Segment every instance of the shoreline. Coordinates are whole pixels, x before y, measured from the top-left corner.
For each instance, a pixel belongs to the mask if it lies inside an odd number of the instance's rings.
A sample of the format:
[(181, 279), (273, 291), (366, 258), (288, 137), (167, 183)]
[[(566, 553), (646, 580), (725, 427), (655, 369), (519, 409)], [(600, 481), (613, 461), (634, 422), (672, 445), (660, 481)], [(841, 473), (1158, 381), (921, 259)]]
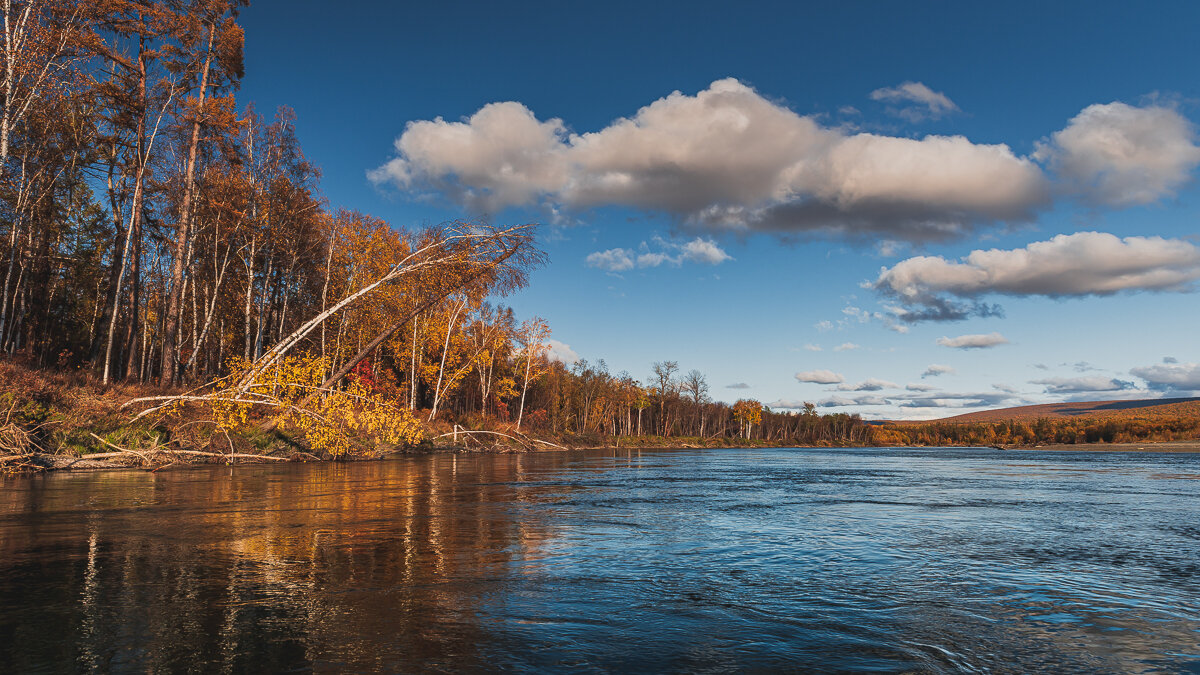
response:
[[(66, 472), (120, 470), (156, 471), (169, 468), (173, 469), (208, 466), (259, 465), (276, 463), (344, 462), (348, 463), (378, 461), (398, 456), (420, 456), (438, 454), (515, 454), (588, 450), (635, 450), (702, 449), (726, 450), (774, 448), (828, 449), (832, 446), (766, 445), (736, 445), (704, 446), (682, 443), (678, 445), (593, 445), (538, 449), (534, 450), (504, 446), (473, 448), (465, 446), (440, 446), (385, 453), (374, 456), (351, 456), (338, 459), (325, 459), (313, 457), (262, 455), (254, 457), (239, 453), (234, 461), (221, 461), (219, 457), (212, 457), (201, 460), (181, 460), (156, 464), (134, 464), (102, 459), (90, 459), (87, 454), (78, 457), (47, 453), (32, 453), (20, 457), (21, 461), (5, 467), (5, 476), (25, 476), (51, 472)], [(1146, 443), (1054, 444), (1049, 445), (1004, 447), (996, 446), (862, 446), (886, 448), (918, 447), (927, 449), (936, 447), (990, 448), (1010, 452), (1078, 452), (1195, 454), (1200, 453), (1200, 439), (1192, 441), (1173, 441)], [(17, 456), (9, 456), (10, 461)]]
[(1186, 454), (1193, 453), (1200, 453), (1200, 439), (1188, 441), (1172, 441), (1133, 443), (1060, 444), (1055, 444), (1032, 446), (1011, 447), (1002, 449), (1017, 451), (1039, 451), (1062, 452), (1066, 451), (1125, 452), (1172, 453)]

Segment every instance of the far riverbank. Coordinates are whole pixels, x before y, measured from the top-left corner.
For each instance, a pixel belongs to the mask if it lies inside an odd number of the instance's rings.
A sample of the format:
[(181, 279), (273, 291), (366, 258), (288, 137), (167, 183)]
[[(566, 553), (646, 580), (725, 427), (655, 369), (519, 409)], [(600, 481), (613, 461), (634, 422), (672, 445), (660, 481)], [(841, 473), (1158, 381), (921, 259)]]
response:
[[(803, 446), (792, 444), (771, 444), (760, 440), (739, 445), (696, 443), (650, 443), (594, 444), (547, 447), (532, 449), (511, 445), (469, 446), (458, 445), (420, 446), (400, 451), (382, 452), (373, 456), (353, 455), (336, 459), (319, 458), (306, 453), (287, 456), (238, 454), (231, 458), (213, 455), (186, 457), (164, 451), (161, 455), (153, 457), (92, 458), (85, 454), (78, 456), (47, 453), (32, 453), (21, 457), (20, 472), (13, 466), (6, 467), (10, 473), (33, 473), (45, 471), (85, 471), (137, 469), (154, 471), (198, 466), (225, 465), (256, 465), (283, 462), (351, 463), (376, 461), (400, 455), (459, 454), (502, 454), (559, 452), (593, 450), (710, 449), (727, 450), (765, 448), (784, 448), (815, 449), (829, 446)], [(1025, 452), (1046, 451), (1050, 452), (1159, 453), (1200, 453), (1200, 440), (1151, 443), (1119, 443), (1057, 444), (1020, 447), (972, 446), (946, 446), (947, 449), (969, 447)], [(877, 446), (882, 447), (934, 447), (930, 446)]]

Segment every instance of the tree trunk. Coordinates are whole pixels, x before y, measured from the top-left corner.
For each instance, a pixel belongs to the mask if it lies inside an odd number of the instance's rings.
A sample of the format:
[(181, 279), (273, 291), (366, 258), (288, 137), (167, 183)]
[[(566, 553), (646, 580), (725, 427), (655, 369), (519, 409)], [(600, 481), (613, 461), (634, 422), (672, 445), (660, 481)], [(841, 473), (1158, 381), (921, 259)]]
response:
[(171, 278), (171, 289), (167, 305), (167, 319), (163, 342), (161, 383), (167, 385), (175, 383), (179, 376), (179, 353), (178, 334), (183, 312), (181, 299), (186, 252), (193, 211), (195, 169), (197, 161), (201, 122), (206, 98), (208, 77), (213, 55), (213, 45), (216, 26), (212, 22), (209, 26), (208, 43), (202, 72), (198, 97), (199, 106), (192, 127), (184, 180), (184, 192), (174, 246), (174, 261)]

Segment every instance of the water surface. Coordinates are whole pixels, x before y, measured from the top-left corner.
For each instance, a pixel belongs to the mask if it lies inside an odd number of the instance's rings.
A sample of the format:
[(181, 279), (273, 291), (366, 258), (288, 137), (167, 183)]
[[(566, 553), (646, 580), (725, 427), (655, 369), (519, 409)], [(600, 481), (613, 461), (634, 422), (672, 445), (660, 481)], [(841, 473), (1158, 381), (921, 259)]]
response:
[(683, 671), (798, 670), (905, 672), (1200, 672), (1200, 454), (1028, 453), (972, 449), (763, 450), (592, 451), (527, 455), (438, 455), (370, 463), (226, 467), (45, 475), (4, 481), (0, 490), (0, 668), (14, 672), (111, 671), (279, 672), (284, 671)]

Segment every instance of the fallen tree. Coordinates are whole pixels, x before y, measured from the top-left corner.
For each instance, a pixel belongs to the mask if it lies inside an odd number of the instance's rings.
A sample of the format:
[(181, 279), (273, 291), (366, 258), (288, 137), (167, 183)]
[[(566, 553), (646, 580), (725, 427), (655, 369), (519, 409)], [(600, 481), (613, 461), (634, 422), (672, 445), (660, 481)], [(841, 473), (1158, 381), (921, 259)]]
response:
[[(545, 255), (533, 245), (533, 224), (502, 229), (478, 223), (453, 223), (422, 231), (404, 251), (395, 251), (398, 260), (300, 325), (253, 361), (241, 363), (229, 376), (179, 395), (142, 397), (129, 400), (124, 407), (146, 405), (133, 419), (168, 413), (177, 406), (198, 403), (210, 406), (217, 428), (224, 430), (249, 423), (251, 410), (263, 412), (268, 417), (259, 428), (268, 432), (286, 423), (302, 432), (312, 447), (338, 457), (347, 453), (355, 440), (390, 445), (412, 444), (422, 439), (423, 431), (411, 412), (357, 382), (342, 383), (347, 374), (420, 313), (455, 294), (503, 293), (525, 285), (529, 268), (541, 263)], [(384, 304), (396, 316), (372, 340), (340, 364), (334, 365), (335, 356), (318, 356), (311, 336), (330, 319), (370, 301)], [(384, 290), (399, 291), (388, 294), (388, 303), (381, 300)]]

